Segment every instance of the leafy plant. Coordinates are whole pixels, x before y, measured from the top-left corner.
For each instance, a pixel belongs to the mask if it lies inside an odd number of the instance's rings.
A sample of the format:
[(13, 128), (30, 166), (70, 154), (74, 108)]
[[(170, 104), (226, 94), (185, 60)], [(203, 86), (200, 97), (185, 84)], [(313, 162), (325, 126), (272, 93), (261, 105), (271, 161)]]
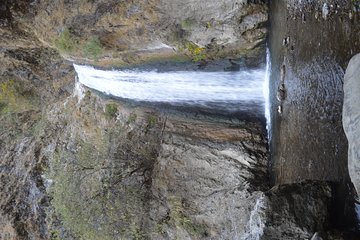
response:
[(193, 61), (196, 62), (203, 60), (205, 60), (207, 56), (206, 57), (205, 49), (201, 47), (200, 47), (194, 43), (190, 42), (186, 42), (185, 45), (186, 50), (191, 54), (192, 58)]
[(69, 30), (70, 29), (65, 29), (55, 41), (55, 45), (57, 49), (61, 52), (65, 53), (69, 53), (73, 51), (75, 47), (76, 43), (75, 39), (72, 36)]
[(97, 61), (100, 55), (102, 54), (103, 50), (102, 45), (100, 41), (97, 37), (94, 37), (87, 41), (84, 47), (84, 54), (88, 57), (93, 59)]

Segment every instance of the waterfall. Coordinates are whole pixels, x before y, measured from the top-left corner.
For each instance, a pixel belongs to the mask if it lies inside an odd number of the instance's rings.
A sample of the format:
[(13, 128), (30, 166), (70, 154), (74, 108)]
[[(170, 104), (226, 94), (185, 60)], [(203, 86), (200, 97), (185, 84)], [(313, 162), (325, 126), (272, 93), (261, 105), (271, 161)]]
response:
[(120, 70), (112, 70), (108, 71), (96, 69), (89, 66), (74, 65), (80, 83), (88, 87), (113, 96), (137, 101), (170, 103), (175, 105), (188, 104), (199, 105), (205, 107), (215, 107), (230, 111), (245, 110), (254, 111), (263, 106), (264, 102), (263, 85), (265, 73), (265, 69), (261, 69), (226, 72), (182, 71), (160, 72), (156, 71)]
[(265, 109), (266, 127), (268, 136), (268, 140), (270, 144), (271, 136), (271, 122), (270, 107), (271, 109), (270, 102), (270, 77), (271, 65), (270, 52), (269, 48), (267, 48), (266, 53), (266, 69), (264, 85), (263, 90), (264, 97), (265, 103)]

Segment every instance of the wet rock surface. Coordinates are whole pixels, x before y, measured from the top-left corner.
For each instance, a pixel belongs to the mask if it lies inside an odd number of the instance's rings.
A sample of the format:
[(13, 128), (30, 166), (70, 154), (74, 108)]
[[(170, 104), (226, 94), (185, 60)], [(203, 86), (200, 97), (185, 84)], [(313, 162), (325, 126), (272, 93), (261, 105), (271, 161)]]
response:
[(270, 204), (266, 210), (267, 214), (266, 227), (264, 231), (263, 239), (336, 239), (340, 240), (344, 239), (358, 239), (358, 235), (355, 231), (345, 228), (344, 229), (338, 228), (338, 212), (337, 193), (338, 183), (319, 181), (304, 181), (300, 183), (287, 184), (276, 186), (266, 192), (267, 202)]
[[(272, 1), (270, 9), (271, 14), (270, 29), (271, 75), (271, 83), (270, 87), (271, 99), (272, 136), (271, 141), (272, 182), (276, 184), (293, 183), (300, 182), (306, 179), (338, 182), (339, 184), (335, 191), (338, 219), (342, 219), (336, 224), (350, 226), (350, 223), (343, 224), (354, 217), (354, 197), (347, 167), (347, 142), (342, 126), (343, 80), (346, 66), (351, 57), (360, 50), (359, 33), (359, 11), (356, 1)], [(287, 97), (276, 99), (277, 94), (282, 87)], [(277, 111), (280, 105), (281, 111)]]
[(349, 173), (352, 181), (356, 189), (358, 194), (360, 193), (360, 151), (359, 153), (360, 140), (359, 136), (360, 132), (360, 123), (359, 119), (360, 109), (360, 101), (359, 97), (360, 87), (360, 54), (353, 56), (346, 70), (344, 81), (344, 95), (343, 118), (343, 123), (345, 131), (348, 141), (349, 145), (348, 150), (348, 163)]
[[(152, 202), (154, 208), (151, 212), (151, 217), (159, 222), (164, 221), (163, 225), (164, 234), (155, 237), (154, 239), (240, 239), (245, 237), (254, 238), (261, 235), (258, 231), (253, 233), (249, 221), (251, 213), (255, 206), (263, 197), (263, 192), (267, 187), (266, 150), (260, 128), (254, 125), (248, 129), (239, 128), (233, 125), (214, 123), (207, 123), (182, 119), (168, 119), (164, 131), (164, 135), (159, 156), (154, 169), (152, 191), (154, 198)], [(183, 223), (172, 216), (177, 209), (173, 207), (177, 200), (183, 217), (188, 218), (190, 224)]]
[(1, 37), (0, 96), (0, 151), (1, 155), (0, 168), (0, 239), (45, 239), (48, 235), (46, 224), (46, 210), (50, 203), (50, 199), (45, 189), (44, 179), (41, 177), (48, 162), (48, 158), (43, 153), (44, 144), (51, 141), (56, 126), (52, 126), (49, 131), (45, 131), (47, 106), (68, 96), (74, 77), (72, 68), (53, 50), (45, 48), (31, 35), (16, 28), (0, 28)]
[[(272, 67), (271, 76), (272, 128), (273, 136), (271, 149), (272, 153), (273, 170), (275, 183), (287, 183), (296, 182), (306, 179), (339, 181), (348, 179), (347, 164), (347, 147), (345, 135), (342, 128), (342, 109), (343, 95), (342, 84), (346, 66), (353, 54), (360, 49), (358, 16), (359, 12), (354, 11), (353, 1), (325, 1), (296, 3), (292, 1), (273, 1), (271, 9), (272, 16), (271, 23), (272, 31), (270, 35), (270, 43)], [(276, 94), (283, 77), (286, 90), (286, 98), (281, 103), (276, 98)], [(321, 17), (322, 7), (325, 3), (329, 5), (329, 13), (327, 19)], [(277, 108), (279, 104), (283, 105), (283, 113), (278, 115)], [(284, 68), (284, 77), (281, 76), (281, 68)], [(349, 11), (353, 14), (352, 18), (349, 17)]]
[[(88, 91), (79, 104), (76, 98), (68, 100), (65, 106), (59, 105), (49, 114), (52, 124), (63, 125), (62, 132), (58, 137), (53, 156), (46, 176), (54, 182), (52, 190), (54, 213), (62, 221), (64, 228), (56, 229), (56, 235), (66, 239), (72, 234), (75, 238), (84, 237), (91, 239), (115, 239), (121, 237), (129, 239), (213, 239), (225, 237), (236, 238), (246, 235), (255, 236), (260, 233), (252, 233), (248, 222), (257, 199), (261, 197), (267, 188), (266, 147), (262, 124), (258, 123), (247, 124), (243, 123), (234, 124), (220, 119), (213, 121), (199, 121), (195, 115), (191, 118), (184, 118), (144, 108), (130, 108), (118, 103), (100, 98)], [(106, 111), (110, 105), (118, 111), (113, 115)], [(65, 110), (72, 109), (71, 113)]]

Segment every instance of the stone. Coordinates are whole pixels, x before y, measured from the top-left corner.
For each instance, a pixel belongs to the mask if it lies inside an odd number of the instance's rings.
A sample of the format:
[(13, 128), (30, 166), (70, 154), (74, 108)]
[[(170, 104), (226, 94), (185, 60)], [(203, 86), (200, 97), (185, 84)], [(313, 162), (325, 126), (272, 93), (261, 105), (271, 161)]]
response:
[(349, 174), (358, 194), (360, 193), (360, 54), (356, 54), (351, 60), (347, 68), (344, 80), (344, 95), (343, 118), (343, 124), (346, 135), (349, 143), (348, 154), (348, 162)]

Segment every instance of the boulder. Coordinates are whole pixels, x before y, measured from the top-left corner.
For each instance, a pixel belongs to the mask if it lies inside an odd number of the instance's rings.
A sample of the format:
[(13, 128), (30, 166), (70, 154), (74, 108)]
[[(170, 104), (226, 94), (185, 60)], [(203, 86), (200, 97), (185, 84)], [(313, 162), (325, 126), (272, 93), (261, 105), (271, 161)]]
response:
[(360, 54), (358, 54), (352, 58), (347, 68), (344, 81), (344, 95), (343, 118), (343, 124), (346, 135), (349, 143), (348, 154), (348, 162), (349, 174), (358, 194), (360, 191), (360, 125), (360, 96), (359, 98), (360, 90)]

